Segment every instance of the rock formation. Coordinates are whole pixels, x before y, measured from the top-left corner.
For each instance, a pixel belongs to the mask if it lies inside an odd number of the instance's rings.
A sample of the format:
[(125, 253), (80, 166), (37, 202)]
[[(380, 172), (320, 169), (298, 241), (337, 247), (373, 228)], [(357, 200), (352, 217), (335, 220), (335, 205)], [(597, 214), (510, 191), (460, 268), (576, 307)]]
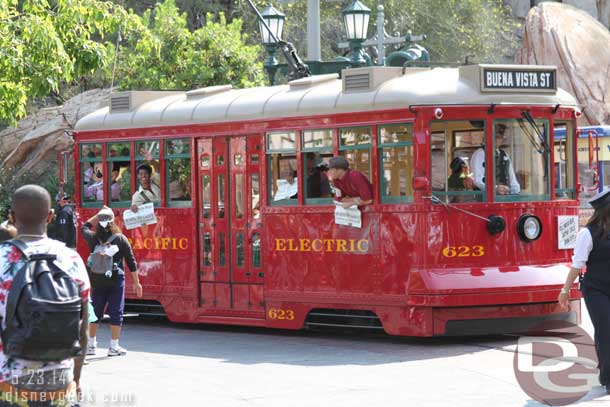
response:
[(15, 177), (26, 173), (35, 177), (48, 172), (52, 164), (56, 160), (58, 152), (70, 149), (73, 145), (73, 140), (69, 132), (79, 119), (104, 105), (107, 101), (110, 91), (97, 89), (85, 92), (70, 99), (62, 106), (43, 109), (29, 116), (18, 123), (17, 127), (8, 128), (0, 132), (0, 157), (6, 157), (0, 166), (4, 168), (14, 168)]
[[(610, 27), (610, 0), (562, 0), (561, 2), (575, 7), (587, 12), (607, 27)], [(544, 2), (548, 2), (548, 0), (503, 0), (503, 3), (510, 8), (512, 16), (519, 19), (525, 18), (531, 8)]]
[(518, 51), (515, 61), (521, 64), (554, 65), (558, 66), (558, 86), (575, 95), (583, 108), (583, 115), (578, 125), (590, 125), (610, 123), (610, 32), (598, 21), (583, 11), (562, 3), (546, 2), (531, 9), (526, 19), (522, 49)]

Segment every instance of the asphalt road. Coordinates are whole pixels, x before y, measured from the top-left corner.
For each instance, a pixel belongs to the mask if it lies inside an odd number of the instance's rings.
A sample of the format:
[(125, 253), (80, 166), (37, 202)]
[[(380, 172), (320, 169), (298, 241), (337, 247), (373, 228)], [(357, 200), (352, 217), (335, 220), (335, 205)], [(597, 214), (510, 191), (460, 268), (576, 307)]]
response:
[[(182, 325), (165, 322), (127, 319), (121, 343), (128, 351), (127, 356), (108, 358), (102, 348), (108, 344), (109, 330), (107, 325), (100, 326), (98, 355), (85, 366), (83, 406), (203, 406), (222, 407), (259, 406), (306, 407), (375, 406), (490, 406), (531, 407), (544, 405), (534, 400), (523, 391), (515, 376), (513, 362), (517, 339), (511, 336), (418, 339), (356, 333), (288, 331), (204, 325)], [(577, 405), (585, 407), (610, 405), (610, 398), (601, 387), (594, 387)], [(592, 333), (590, 321), (585, 313), (582, 327)]]

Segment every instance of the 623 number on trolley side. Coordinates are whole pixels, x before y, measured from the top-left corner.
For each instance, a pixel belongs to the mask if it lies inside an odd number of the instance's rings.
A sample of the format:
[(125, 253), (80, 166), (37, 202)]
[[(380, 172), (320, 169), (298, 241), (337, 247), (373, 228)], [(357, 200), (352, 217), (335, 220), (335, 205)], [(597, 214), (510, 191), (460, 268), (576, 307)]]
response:
[(295, 318), (295, 312), (292, 310), (288, 310), (272, 308), (268, 310), (268, 315), (269, 319), (276, 320), (294, 320)]
[(459, 257), (480, 257), (485, 255), (485, 250), (484, 246), (476, 245), (474, 246), (449, 246), (444, 248), (442, 252), (443, 256), (448, 258)]

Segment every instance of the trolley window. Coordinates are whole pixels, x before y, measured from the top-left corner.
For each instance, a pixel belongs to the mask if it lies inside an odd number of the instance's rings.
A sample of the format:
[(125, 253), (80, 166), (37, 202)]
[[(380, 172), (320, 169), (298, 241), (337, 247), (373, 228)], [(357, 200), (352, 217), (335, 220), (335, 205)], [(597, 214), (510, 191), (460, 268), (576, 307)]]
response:
[(299, 188), (299, 182), (297, 176), (297, 136), (296, 132), (278, 132), (266, 134), (267, 158), (268, 162), (269, 198), (270, 205), (296, 205)]
[(128, 207), (131, 202), (131, 171), (130, 162), (131, 142), (123, 142), (121, 143), (108, 143), (107, 148), (107, 169), (108, 189), (106, 192), (110, 197), (109, 201), (112, 207)]
[(485, 120), (464, 120), (462, 121), (436, 121), (431, 124), (432, 133), (431, 138), (431, 177), (433, 194), (449, 203), (468, 203), (484, 201), (485, 180), (483, 163), (485, 156)]
[(496, 201), (504, 202), (509, 201), (521, 201), (548, 200), (550, 196), (550, 157), (548, 120), (533, 120), (529, 114), (524, 114), (524, 118), (494, 121), (493, 132), (493, 145), (494, 197)]
[(575, 197), (574, 154), (573, 143), (574, 145), (574, 129), (571, 122), (560, 122), (556, 121), (554, 129), (554, 159), (555, 189), (555, 199), (574, 199)]
[(378, 142), (380, 162), (380, 179), (381, 199), (382, 203), (403, 202), (407, 202), (412, 201), (413, 197), (412, 181), (413, 175), (413, 136), (412, 125), (404, 124), (392, 124), (378, 127)]
[(168, 206), (173, 207), (190, 207), (192, 202), (191, 199), (191, 148), (189, 139), (173, 139), (165, 141), (165, 152), (164, 156), (165, 160), (166, 176), (166, 195), (168, 198)]
[(339, 130), (340, 140), (339, 148), (340, 152), (348, 161), (351, 168), (361, 172), (371, 181), (371, 161), (372, 163), (371, 150), (372, 132), (370, 127), (355, 127), (353, 128), (343, 128)]
[[(154, 184), (153, 189), (161, 189), (160, 168), (159, 161), (160, 157), (159, 148), (159, 141), (138, 141), (136, 144), (135, 166), (136, 170), (136, 178), (138, 174), (137, 168), (142, 164), (147, 164), (151, 166), (153, 170), (151, 177), (151, 183)], [(159, 205), (161, 203), (155, 200), (155, 205)], [(136, 190), (139, 190), (139, 185), (136, 185)]]
[(330, 183), (327, 175), (328, 167), (328, 161), (333, 155), (334, 138), (332, 129), (322, 129), (318, 130), (304, 130), (302, 136), (302, 154), (303, 172), (305, 180), (305, 204), (332, 204), (332, 193)]
[(102, 156), (102, 143), (92, 143), (90, 144), (82, 144), (80, 148), (81, 182), (81, 198), (83, 207), (101, 207), (104, 200), (104, 186)]

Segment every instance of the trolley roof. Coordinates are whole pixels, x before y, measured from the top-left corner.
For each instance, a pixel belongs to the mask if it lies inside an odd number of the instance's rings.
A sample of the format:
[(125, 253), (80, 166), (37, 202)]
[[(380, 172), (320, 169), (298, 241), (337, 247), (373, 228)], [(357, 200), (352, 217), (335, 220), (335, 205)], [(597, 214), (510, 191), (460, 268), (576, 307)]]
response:
[(96, 111), (82, 118), (75, 126), (76, 131), (87, 131), (155, 127), (321, 115), (352, 112), (403, 108), (425, 105), (541, 105), (578, 107), (575, 98), (565, 91), (556, 87), (556, 67), (548, 66), (502, 65), (470, 65), (457, 68), (420, 68), (372, 67), (343, 70), (341, 80), (336, 74), (315, 76), (293, 81), (285, 85), (242, 89), (234, 89), (229, 85), (217, 86), (185, 92), (143, 91), (120, 92), (112, 95), (110, 106)]

